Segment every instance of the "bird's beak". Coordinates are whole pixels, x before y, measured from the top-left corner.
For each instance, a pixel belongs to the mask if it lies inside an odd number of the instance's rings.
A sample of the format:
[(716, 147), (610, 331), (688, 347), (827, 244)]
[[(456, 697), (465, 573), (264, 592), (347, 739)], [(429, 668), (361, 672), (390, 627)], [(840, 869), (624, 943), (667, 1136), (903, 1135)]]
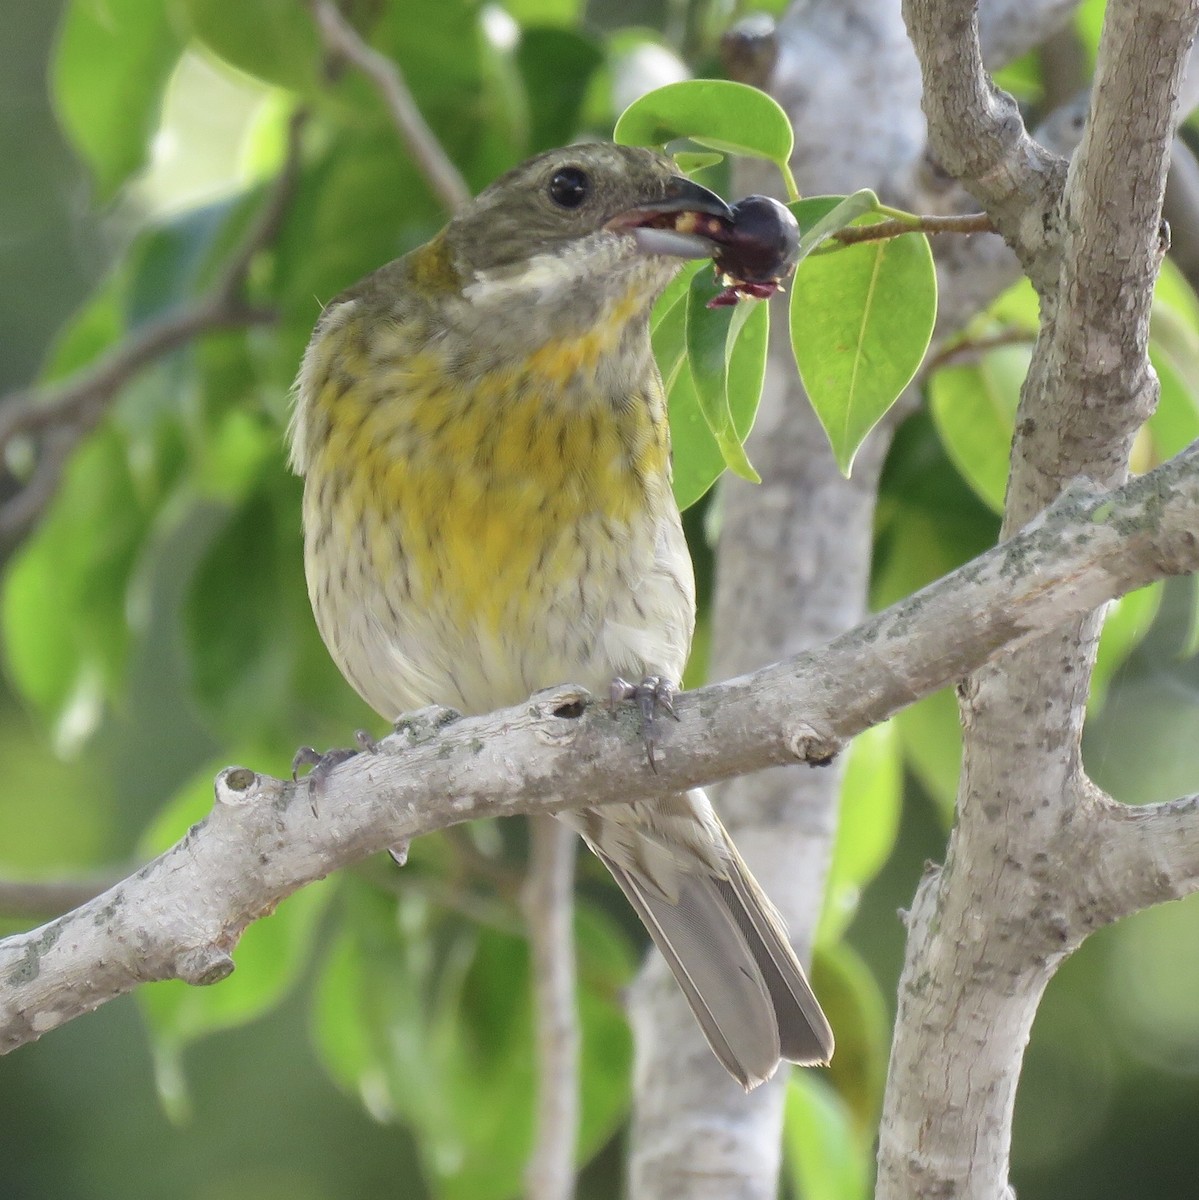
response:
[(684, 177), (674, 176), (668, 181), (665, 198), (623, 212), (608, 222), (605, 228), (631, 234), (642, 253), (690, 259), (711, 258), (733, 224), (733, 214), (728, 205), (715, 193)]

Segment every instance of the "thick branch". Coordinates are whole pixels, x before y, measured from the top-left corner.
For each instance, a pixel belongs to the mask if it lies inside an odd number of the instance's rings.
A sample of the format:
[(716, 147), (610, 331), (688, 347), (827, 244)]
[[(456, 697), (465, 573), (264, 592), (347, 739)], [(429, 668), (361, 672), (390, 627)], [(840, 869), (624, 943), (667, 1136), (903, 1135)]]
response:
[[(1094, 846), (1092, 826), (1099, 807), (1081, 765), (1080, 738), (1100, 617), (1097, 613), (1058, 628), (973, 674), (958, 688), (965, 736), (958, 814), (944, 869), (925, 878), (912, 908), (880, 1144), (878, 1197), (887, 1200), (934, 1194), (981, 1200), (1006, 1195), (1012, 1114), (1023, 1051), (1043, 989), (1062, 959), (1102, 918), (1084, 879), (1095, 865), (1083, 851)], [(1110, 487), (1123, 479), (1132, 438), (1157, 396), (1146, 354), (1149, 305), (1160, 253), (1158, 221), (1178, 86), (1198, 10), (1193, 0), (1109, 3), (1088, 120), (1061, 196), (1030, 214), (1055, 234), (1040, 247), (1013, 239), (1042, 301), (1043, 322), (1017, 418), (1004, 531), (1018, 529), (1081, 474)], [(959, 6), (929, 2), (924, 15), (953, 16)]]
[(1155, 904), (1184, 897), (1199, 889), (1199, 793), (1160, 804), (1130, 806), (1119, 804), (1104, 796), (1095, 797), (1093, 815), (1084, 828), (1088, 843), (1079, 847), (1079, 859), (1092, 869), (1074, 878), (1079, 892), (1075, 911), (1080, 915), (1071, 933), (1079, 939), (1098, 925), (1109, 924)]
[(1064, 177), (1065, 164), (1029, 137), (1013, 98), (995, 88), (985, 71), (978, 39), (977, 13), (974, 5), (933, 0), (904, 0), (902, 11), (921, 65), (929, 142), (941, 168), (957, 180), (985, 207), (1028, 270), (1051, 239), (1043, 218), (1055, 209)]
[(317, 815), (306, 788), (233, 767), (218, 775), (215, 810), (174, 848), (92, 902), (36, 930), (0, 941), (0, 1051), (13, 1048), (149, 980), (177, 977), (196, 984), (216, 982), (233, 970), (231, 952), (244, 927), (301, 886), (365, 856), (437, 829), (480, 817), (560, 811), (582, 796), (589, 805), (662, 795), (763, 767), (827, 759), (847, 738), (995, 656), (1134, 587), (1199, 567), (1199, 446), (1114, 493), (1067, 493), (1036, 525), (828, 645), (680, 699), (681, 722), (665, 731), (657, 774), (644, 763), (634, 713), (593, 706), (577, 717), (578, 689), (564, 688), (486, 717), (456, 720), (443, 709), (415, 714), (382, 744), (385, 753), (357, 756), (328, 775)]
[(1159, 235), (1159, 219), (1175, 119), (1175, 105), (1199, 10), (1194, 0), (1160, 0), (1156, 3), (1114, 4), (1109, 7), (1092, 92), (1091, 109), (1081, 142), (1071, 161), (1064, 203), (1066, 218), (1060, 273), (1045, 293), (1054, 318), (1044, 328), (1030, 371), (1018, 423), (1025, 432), (1016, 436), (1006, 529), (1016, 528), (1051, 500), (1066, 480), (1081, 472), (1107, 485), (1124, 477), (1131, 440), (1156, 403), (1157, 387), (1146, 356), (1153, 285), (1164, 248)]

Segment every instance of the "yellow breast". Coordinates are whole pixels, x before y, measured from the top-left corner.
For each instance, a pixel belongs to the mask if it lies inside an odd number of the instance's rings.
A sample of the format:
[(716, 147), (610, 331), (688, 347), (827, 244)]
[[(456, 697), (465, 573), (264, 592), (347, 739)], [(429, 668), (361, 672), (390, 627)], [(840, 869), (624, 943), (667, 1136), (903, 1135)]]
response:
[[(330, 523), (333, 545), (368, 560), (363, 572), (384, 582), (395, 603), (437, 608), (453, 626), (482, 623), (501, 635), (518, 636), (534, 612), (586, 573), (607, 574), (617, 569), (630, 530), (668, 495), (669, 442), (661, 387), (654, 372), (623, 394), (611, 395), (598, 385), (598, 363), (615, 351), (629, 313), (618, 311), (582, 338), (551, 340), (533, 349), (525, 359), (472, 373), (458, 347), (441, 342), (404, 355), (402, 329), (376, 330), (370, 340), (344, 338), (339, 370), (328, 371), (314, 400), (312, 427), (322, 431), (309, 449), (309, 490), (322, 511), (305, 517)], [(314, 480), (335, 481), (322, 489)]]

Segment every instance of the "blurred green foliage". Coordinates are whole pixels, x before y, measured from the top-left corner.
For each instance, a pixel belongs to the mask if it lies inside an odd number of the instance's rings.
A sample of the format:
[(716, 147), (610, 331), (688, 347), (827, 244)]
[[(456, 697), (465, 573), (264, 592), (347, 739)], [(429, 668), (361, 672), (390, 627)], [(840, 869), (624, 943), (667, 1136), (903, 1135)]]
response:
[[(47, 518), (5, 566), (0, 604), (6, 686), (0, 735), (0, 873), (33, 878), (124, 863), (168, 844), (206, 811), (214, 769), (232, 760), (282, 772), (298, 743), (344, 744), (350, 729), (377, 725), (331, 667), (308, 613), (301, 568), (298, 489), (281, 449), (289, 386), (320, 304), (365, 272), (429, 238), (445, 215), (401, 148), (377, 95), (355, 71), (328, 69), (303, 6), (276, 0), (69, 0), (53, 44), (46, 8), (25, 0), (7, 26), (3, 143), (14, 187), (4, 195), (2, 319), (14, 386), (43, 358), (43, 379), (62, 378), (153, 319), (203, 296), (266, 198), (297, 103), (310, 109), (298, 182), (278, 232), (250, 271), (249, 298), (279, 314), (274, 325), (209, 335), (138, 374), (76, 456)], [(304, 891), (246, 934), (232, 978), (213, 989), (157, 984), (16, 1054), (0, 1073), (0, 1151), (6, 1195), (43, 1199), (422, 1197), (499, 1200), (517, 1194), (531, 1129), (532, 1048), (525, 944), (515, 895), (524, 854), (520, 827), (474, 827), (418, 843), (402, 876), (377, 863)], [(1188, 902), (1100, 934), (1054, 980), (1035, 1030), (1018, 1103), (1014, 1174), (1022, 1198), (1190, 1195), (1177, 1166), (1199, 1098), (1199, 1027), (1192, 975), (1176, 966), (1199, 931), (1199, 906)], [(920, 703), (855, 744), (813, 970), (839, 1038), (833, 1071), (795, 1075), (787, 1103), (785, 1188), (814, 1200), (855, 1200), (867, 1194), (902, 931), (893, 912), (910, 898), (924, 857), (940, 855), (956, 787), (960, 742), (954, 698), (947, 691)], [(730, 5), (568, 0), (363, 0), (348, 9), (373, 44), (401, 64), (427, 118), (474, 188), (527, 154), (581, 135), (610, 136), (633, 61), (647, 87), (707, 62)], [(1035, 304), (1022, 286), (970, 322), (928, 383), (929, 407), (901, 427), (887, 464), (878, 514), (873, 603), (901, 598), (994, 543), (1018, 389), (1036, 327)], [(1183, 584), (1130, 597), (1113, 608), (1102, 649), (1085, 753), (1098, 782), (1134, 804), (1192, 789), (1199, 760), (1199, 671), (1192, 660), (1195, 595)], [(816, 399), (847, 317), (857, 317), (857, 353), (872, 362), (902, 349), (881, 402), (834, 385), (824, 418), (842, 465), (915, 368), (931, 327), (932, 282), (922, 238), (810, 257), (794, 286), (791, 333)], [(701, 499), (753, 423), (769, 309), (740, 306), (712, 336), (706, 272), (686, 271), (655, 314), (655, 345), (669, 386), (681, 499), (700, 502), (687, 524), (705, 598), (712, 568)], [(631, 1050), (620, 1003), (645, 939), (597, 865), (583, 861), (576, 929), (584, 1042), (583, 1198), (617, 1194)], [(1136, 449), (1141, 468), (1199, 437), (1199, 305), (1188, 281), (1166, 270), (1152, 328), (1163, 402)], [(732, 120), (705, 141), (785, 158), (784, 133), (768, 121), (747, 133)], [(1009, 73), (1028, 105), (1039, 103), (1040, 71), (1033, 55)], [(692, 119), (687, 107), (657, 111), (641, 140)], [(808, 231), (840, 201), (821, 197), (796, 206)], [(1078, 27), (1093, 47), (1098, 4), (1087, 0)], [(870, 290), (890, 271), (906, 305)], [(854, 196), (839, 223), (870, 215)]]

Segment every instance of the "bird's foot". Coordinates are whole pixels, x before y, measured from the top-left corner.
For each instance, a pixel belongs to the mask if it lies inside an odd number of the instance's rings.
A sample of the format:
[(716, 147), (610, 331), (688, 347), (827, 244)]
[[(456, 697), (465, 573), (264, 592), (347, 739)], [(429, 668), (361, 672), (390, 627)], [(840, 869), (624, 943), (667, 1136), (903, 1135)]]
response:
[(299, 771), (304, 767), (310, 768), (307, 777), (309, 799), (313, 814), (317, 815), (317, 801), (325, 785), (328, 776), (334, 768), (361, 753), (371, 753), (377, 750), (377, 744), (370, 734), (363, 730), (357, 730), (354, 735), (355, 747), (331, 749), (323, 753), (310, 746), (300, 746), (292, 759), (292, 782), (299, 782)]
[(679, 718), (674, 708), (675, 686), (665, 678), (657, 676), (648, 676), (635, 685), (617, 676), (610, 685), (610, 700), (613, 705), (631, 699), (637, 703), (640, 714), (642, 735), (650, 768), (656, 772), (655, 748), (660, 738), (659, 714), (664, 712), (677, 721)]
[[(365, 730), (357, 730), (354, 735), (355, 746), (351, 748), (335, 748), (322, 753), (309, 746), (300, 746), (292, 760), (292, 780), (298, 782), (299, 771), (306, 766), (310, 768), (307, 777), (309, 799), (314, 817), (318, 815), (317, 802), (325, 786), (328, 776), (334, 768), (361, 753), (375, 753), (378, 749), (378, 742)], [(406, 841), (390, 848), (387, 853), (398, 866), (403, 866), (407, 859), (408, 845)]]

